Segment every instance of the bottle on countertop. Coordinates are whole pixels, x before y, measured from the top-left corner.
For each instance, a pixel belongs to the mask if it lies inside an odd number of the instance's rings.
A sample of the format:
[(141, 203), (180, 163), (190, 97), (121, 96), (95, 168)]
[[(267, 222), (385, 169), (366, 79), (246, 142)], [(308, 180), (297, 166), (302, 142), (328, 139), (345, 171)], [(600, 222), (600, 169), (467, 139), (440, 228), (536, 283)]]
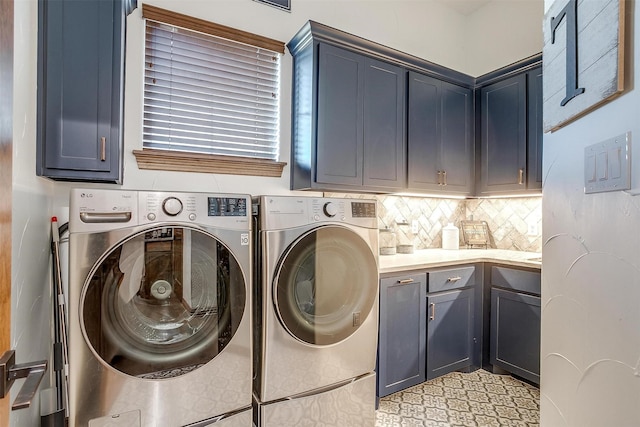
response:
[(447, 226), (443, 227), (442, 232), (442, 248), (450, 250), (459, 250), (459, 231), (458, 227), (454, 226), (450, 221)]
[(396, 234), (392, 230), (387, 227), (387, 228), (379, 230), (379, 255), (396, 255)]

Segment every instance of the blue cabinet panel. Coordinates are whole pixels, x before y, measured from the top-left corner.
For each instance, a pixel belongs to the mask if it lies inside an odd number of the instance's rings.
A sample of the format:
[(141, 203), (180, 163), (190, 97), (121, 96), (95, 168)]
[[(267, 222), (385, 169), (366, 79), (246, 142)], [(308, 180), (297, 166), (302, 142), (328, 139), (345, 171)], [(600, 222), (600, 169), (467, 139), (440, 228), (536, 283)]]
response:
[(408, 186), (412, 189), (438, 191), (440, 187), (439, 151), (440, 145), (440, 134), (439, 127), (441, 111), (440, 109), (441, 81), (415, 72), (409, 72), (408, 127), (407, 131), (408, 145)]
[(441, 80), (414, 72), (409, 72), (408, 127), (408, 187), (412, 190), (463, 195), (472, 193), (474, 173), (473, 162), (474, 149), (473, 142), (473, 109), (472, 90), (445, 82)]
[(473, 111), (473, 97), (470, 89), (443, 82), (442, 91), (441, 139), (440, 156), (440, 167), (443, 171), (442, 186), (442, 191), (446, 193), (461, 194), (470, 194), (474, 188), (474, 170)]
[(355, 52), (325, 43), (315, 43), (294, 52), (293, 100), (293, 131), (291, 188), (346, 191), (383, 192), (397, 191), (406, 187), (405, 127), (406, 71), (401, 67), (380, 61)]
[(473, 358), (474, 289), (464, 289), (462, 290), (436, 294), (429, 294), (427, 301), (428, 328), (427, 349), (427, 369), (426, 378), (431, 379), (459, 369), (471, 366)]
[(435, 270), (428, 273), (428, 292), (431, 293), (451, 290), (476, 285), (476, 279), (475, 274), (476, 270), (476, 266), (464, 266), (462, 267), (454, 267)]
[(125, 4), (120, 0), (77, 0), (55, 1), (39, 0), (39, 29), (38, 114), (38, 142), (37, 171), (38, 175), (64, 180), (107, 182), (121, 182), (122, 99), (124, 64), (124, 34)]
[(363, 114), (365, 65), (363, 56), (333, 46), (320, 44), (319, 49), (318, 96), (317, 170), (316, 182), (331, 184), (362, 185), (363, 151)]
[(540, 271), (533, 271), (502, 266), (491, 266), (491, 285), (494, 286), (506, 288), (510, 290), (535, 294), (539, 296), (541, 293), (541, 275)]
[(543, 177), (542, 163), (543, 141), (543, 115), (542, 106), (543, 102), (542, 87), (542, 66), (527, 72), (528, 90), (528, 149), (527, 172), (527, 190), (541, 190)]
[(490, 195), (539, 193), (542, 187), (542, 158), (543, 142), (542, 119), (542, 66), (537, 66), (533, 68), (482, 87), (478, 90), (479, 120), (479, 131), (478, 186), (477, 195), (484, 196)]
[(426, 274), (418, 274), (417, 275), (405, 276), (382, 279), (380, 285), (379, 347), (378, 352), (377, 381), (377, 395), (381, 397), (425, 381), (426, 322)]
[(490, 360), (491, 364), (535, 383), (540, 384), (540, 333), (541, 311), (541, 297), (494, 288), (491, 291), (491, 321)]
[(404, 188), (406, 179), (405, 154), (406, 149), (405, 138), (405, 114), (406, 72), (403, 68), (379, 61), (367, 58), (366, 63), (364, 106), (364, 171), (363, 182), (364, 186), (378, 187), (398, 190)]
[(524, 190), (526, 173), (526, 136), (527, 113), (526, 104), (526, 74), (521, 74), (484, 87), (480, 88), (481, 130), (480, 139), (481, 143), (480, 154), (481, 167), (480, 171), (479, 194), (485, 194)]

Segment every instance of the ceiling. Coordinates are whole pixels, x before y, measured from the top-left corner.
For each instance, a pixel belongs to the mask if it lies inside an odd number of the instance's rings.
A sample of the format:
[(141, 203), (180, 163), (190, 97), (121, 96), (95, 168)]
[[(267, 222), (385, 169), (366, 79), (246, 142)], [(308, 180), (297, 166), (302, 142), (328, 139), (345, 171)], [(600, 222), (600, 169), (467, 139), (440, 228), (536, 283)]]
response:
[(469, 15), (473, 13), (480, 8), (491, 2), (493, 0), (435, 0), (442, 4), (464, 15)]

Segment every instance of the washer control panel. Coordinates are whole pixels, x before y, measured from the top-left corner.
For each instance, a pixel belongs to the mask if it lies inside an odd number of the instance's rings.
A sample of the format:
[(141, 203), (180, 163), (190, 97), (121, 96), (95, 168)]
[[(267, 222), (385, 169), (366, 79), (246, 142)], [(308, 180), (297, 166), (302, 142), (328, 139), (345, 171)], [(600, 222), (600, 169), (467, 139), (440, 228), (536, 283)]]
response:
[(236, 228), (233, 224), (242, 224), (241, 228), (247, 228), (250, 223), (250, 196), (195, 193), (141, 192), (139, 194), (139, 208), (142, 218), (148, 222), (172, 221), (193, 222), (204, 225), (226, 225)]
[(128, 190), (77, 189), (72, 189), (70, 197), (70, 229), (78, 232), (83, 231), (108, 230), (162, 222), (180, 222), (222, 227), (230, 229), (249, 230), (251, 225), (251, 199), (249, 195), (231, 194), (173, 192), (142, 191)]
[(208, 216), (247, 216), (247, 199), (243, 198), (221, 197), (208, 197)]
[(315, 198), (311, 200), (311, 210), (313, 214), (313, 220), (316, 221), (331, 219), (340, 221), (344, 221), (346, 218), (345, 214), (347, 213), (346, 208), (346, 200), (326, 199), (319, 199)]

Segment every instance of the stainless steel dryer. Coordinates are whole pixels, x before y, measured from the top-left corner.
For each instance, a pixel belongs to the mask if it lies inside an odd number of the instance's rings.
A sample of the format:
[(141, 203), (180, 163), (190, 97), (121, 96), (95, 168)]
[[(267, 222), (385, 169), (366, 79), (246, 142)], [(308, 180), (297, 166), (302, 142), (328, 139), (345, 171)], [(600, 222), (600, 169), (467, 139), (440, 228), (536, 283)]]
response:
[(70, 426), (164, 426), (203, 425), (247, 427), (251, 425), (251, 279), (252, 275), (251, 200), (247, 195), (74, 189), (70, 197), (69, 346)]
[(260, 291), (256, 295), (255, 392), (256, 404), (255, 422), (263, 427), (312, 425), (363, 426), (375, 424), (375, 373), (378, 321), (378, 239), (376, 202), (372, 200), (325, 198), (263, 196), (259, 200), (258, 220), (259, 226)]

